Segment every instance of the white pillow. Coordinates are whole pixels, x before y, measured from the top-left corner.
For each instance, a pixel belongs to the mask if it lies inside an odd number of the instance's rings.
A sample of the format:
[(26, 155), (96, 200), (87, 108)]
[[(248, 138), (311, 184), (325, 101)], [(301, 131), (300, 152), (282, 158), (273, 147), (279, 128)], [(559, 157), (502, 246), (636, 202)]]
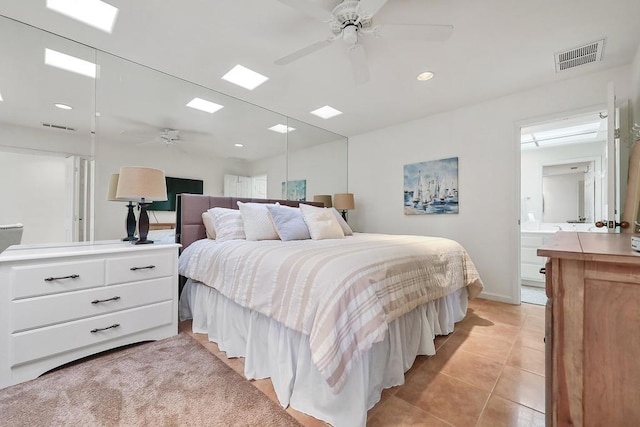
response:
[(213, 219), (213, 224), (215, 232), (215, 238), (219, 241), (243, 239), (246, 238), (243, 225), (242, 218), (239, 210), (215, 207), (208, 210)]
[(261, 240), (280, 240), (276, 228), (265, 204), (259, 203), (246, 203), (238, 201), (237, 203), (240, 211), (244, 228), (246, 239), (254, 241)]
[(311, 238), (315, 240), (340, 238), (344, 238), (344, 233), (331, 208), (322, 208), (300, 203), (299, 207), (309, 231)]
[(299, 209), (294, 207), (275, 205), (266, 205), (267, 208), (271, 216), (279, 236), (282, 241), (299, 240), (310, 239), (311, 237), (307, 226)]
[(353, 231), (352, 230), (348, 224), (344, 219), (340, 213), (334, 208), (333, 207), (329, 209), (332, 209), (337, 219), (339, 224), (342, 229), (345, 236), (349, 236), (353, 235)]
[(202, 213), (202, 220), (206, 230), (206, 234), (207, 238), (211, 239), (215, 239), (216, 238), (216, 234), (215, 232), (213, 216), (207, 211)]

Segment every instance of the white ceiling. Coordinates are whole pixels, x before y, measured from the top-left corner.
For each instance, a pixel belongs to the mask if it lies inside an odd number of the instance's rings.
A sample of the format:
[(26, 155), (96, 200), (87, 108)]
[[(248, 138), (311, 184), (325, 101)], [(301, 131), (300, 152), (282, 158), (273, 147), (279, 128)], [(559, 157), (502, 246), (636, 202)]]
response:
[[(534, 1), (494, 0), (390, 0), (374, 18), (374, 23), (449, 24), (454, 26), (454, 33), (446, 42), (398, 41), (368, 38), (363, 41), (367, 54), (371, 78), (367, 84), (355, 85), (343, 45), (337, 42), (322, 50), (285, 66), (274, 65), (275, 60), (313, 42), (324, 39), (331, 34), (326, 24), (314, 20), (275, 0), (105, 0), (120, 9), (113, 33), (108, 34), (46, 9), (44, 0), (0, 0), (0, 14), (38, 27), (250, 102), (342, 135), (352, 136), (431, 114), (603, 69), (629, 64), (640, 43), (640, 0), (540, 0)], [(606, 37), (603, 61), (559, 73), (555, 72), (554, 53)], [(266, 83), (252, 91), (240, 88), (219, 78), (238, 63), (269, 77)], [(327, 104), (343, 111), (341, 115), (325, 121), (308, 113)], [(414, 77), (423, 70), (435, 71), (437, 77), (427, 82), (418, 82)], [(308, 0), (329, 10), (339, 2), (333, 0)]]

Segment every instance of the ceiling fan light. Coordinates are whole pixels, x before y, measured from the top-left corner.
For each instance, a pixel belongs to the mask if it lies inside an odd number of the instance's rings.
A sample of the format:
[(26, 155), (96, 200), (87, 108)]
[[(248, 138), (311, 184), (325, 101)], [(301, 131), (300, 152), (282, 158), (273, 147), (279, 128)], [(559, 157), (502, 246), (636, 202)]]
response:
[(418, 81), (427, 81), (433, 78), (435, 74), (433, 72), (429, 71), (425, 71), (417, 75), (417, 77), (416, 77)]
[(357, 27), (354, 25), (347, 25), (343, 30), (343, 40), (347, 43), (352, 45), (356, 44), (358, 38), (357, 31)]

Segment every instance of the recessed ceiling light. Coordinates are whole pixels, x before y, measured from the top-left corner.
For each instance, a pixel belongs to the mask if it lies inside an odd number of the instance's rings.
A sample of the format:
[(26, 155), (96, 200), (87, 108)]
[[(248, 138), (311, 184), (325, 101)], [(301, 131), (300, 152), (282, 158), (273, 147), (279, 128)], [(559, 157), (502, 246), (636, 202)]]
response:
[(434, 77), (434, 73), (429, 71), (426, 71), (421, 73), (415, 78), (420, 81), (426, 81), (431, 79)]
[(51, 49), (45, 48), (45, 64), (69, 71), (73, 72), (93, 78), (96, 78), (96, 66), (94, 63), (80, 59), (76, 57), (61, 53)]
[(342, 112), (334, 108), (327, 105), (325, 106), (317, 109), (313, 111), (311, 111), (311, 114), (313, 114), (324, 119), (328, 119), (335, 116), (342, 114)]
[(109, 4), (99, 0), (47, 0), (46, 4), (47, 8), (62, 14), (108, 33), (112, 32), (119, 9)]
[(1, 93), (0, 94), (0, 101), (4, 101), (3, 100)]
[(295, 130), (295, 128), (286, 126), (287, 125), (281, 124), (277, 124), (279, 125), (275, 125), (269, 128), (268, 129), (276, 132), (285, 134), (286, 133), (291, 132)]
[(65, 104), (59, 103), (55, 103), (54, 105), (58, 108), (65, 110), (72, 110), (73, 108), (74, 107)]
[(238, 143), (234, 144), (235, 147), (242, 147), (245, 145)]
[(224, 107), (224, 106), (196, 97), (187, 104), (186, 106), (206, 112), (213, 113)]
[(223, 76), (222, 79), (247, 89), (252, 90), (265, 82), (269, 78), (238, 64)]

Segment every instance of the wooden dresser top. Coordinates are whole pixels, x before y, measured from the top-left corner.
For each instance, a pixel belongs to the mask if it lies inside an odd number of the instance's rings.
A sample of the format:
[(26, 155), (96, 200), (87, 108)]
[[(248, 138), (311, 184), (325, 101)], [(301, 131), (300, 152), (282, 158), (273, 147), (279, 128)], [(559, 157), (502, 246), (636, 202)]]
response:
[(609, 262), (640, 263), (640, 252), (636, 252), (631, 249), (631, 234), (589, 233), (567, 232), (558, 232), (544, 245), (537, 250), (538, 256), (543, 256), (557, 258), (575, 259), (589, 261), (597, 260)]

